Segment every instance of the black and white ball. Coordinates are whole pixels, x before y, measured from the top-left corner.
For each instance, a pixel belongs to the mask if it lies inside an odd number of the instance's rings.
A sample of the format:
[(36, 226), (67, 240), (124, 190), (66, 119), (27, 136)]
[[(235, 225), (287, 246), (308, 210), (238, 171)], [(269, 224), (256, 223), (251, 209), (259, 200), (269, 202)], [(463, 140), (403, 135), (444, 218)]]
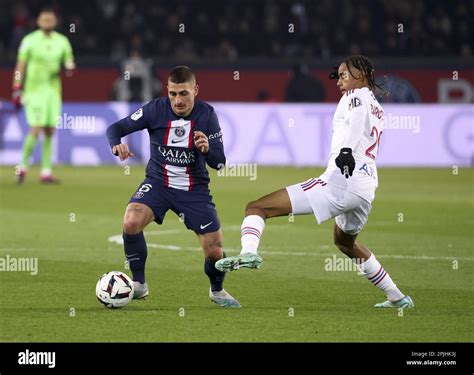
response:
[(129, 276), (122, 272), (118, 271), (112, 271), (101, 276), (96, 286), (96, 295), (99, 301), (108, 308), (123, 308), (133, 299), (134, 291), (134, 287), (133, 282)]

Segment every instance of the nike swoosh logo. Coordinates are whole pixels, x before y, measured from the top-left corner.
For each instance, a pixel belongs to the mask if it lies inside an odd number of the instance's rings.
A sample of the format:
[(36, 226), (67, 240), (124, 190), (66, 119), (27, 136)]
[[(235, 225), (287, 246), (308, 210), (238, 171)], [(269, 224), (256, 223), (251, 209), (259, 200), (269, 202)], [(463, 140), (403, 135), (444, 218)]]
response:
[(200, 225), (200, 229), (204, 229), (213, 223), (213, 221), (211, 221), (211, 222), (205, 225), (200, 224), (202, 225)]
[(174, 139), (171, 141), (173, 144), (178, 143), (183, 141), (186, 139), (177, 139), (179, 140)]

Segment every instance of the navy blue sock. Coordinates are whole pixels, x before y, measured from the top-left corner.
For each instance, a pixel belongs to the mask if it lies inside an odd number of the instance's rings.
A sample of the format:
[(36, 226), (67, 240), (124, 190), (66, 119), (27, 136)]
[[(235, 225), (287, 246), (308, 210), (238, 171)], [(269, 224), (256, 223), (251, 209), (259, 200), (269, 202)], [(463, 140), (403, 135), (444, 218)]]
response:
[(133, 277), (133, 281), (137, 281), (141, 283), (145, 283), (145, 265), (147, 257), (147, 247), (143, 233), (141, 232), (137, 234), (129, 234), (123, 233), (124, 246), (125, 254), (129, 264)]
[[(220, 271), (215, 268), (215, 264), (218, 260), (207, 258), (205, 258), (204, 269), (205, 273), (209, 278), (211, 286), (211, 292), (215, 292), (219, 291), (223, 289), (223, 284), (225, 276), (225, 272)], [(225, 252), (223, 257), (226, 257)]]

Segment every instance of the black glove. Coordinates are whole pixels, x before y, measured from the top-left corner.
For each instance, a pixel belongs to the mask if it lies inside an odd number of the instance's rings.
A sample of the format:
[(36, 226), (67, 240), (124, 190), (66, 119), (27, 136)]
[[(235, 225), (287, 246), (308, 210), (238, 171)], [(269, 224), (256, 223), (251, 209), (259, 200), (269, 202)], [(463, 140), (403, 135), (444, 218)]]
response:
[(339, 155), (338, 156), (335, 160), (336, 166), (340, 169), (342, 174), (347, 178), (352, 175), (355, 168), (355, 162), (354, 158), (352, 154), (352, 149), (348, 148), (342, 148)]

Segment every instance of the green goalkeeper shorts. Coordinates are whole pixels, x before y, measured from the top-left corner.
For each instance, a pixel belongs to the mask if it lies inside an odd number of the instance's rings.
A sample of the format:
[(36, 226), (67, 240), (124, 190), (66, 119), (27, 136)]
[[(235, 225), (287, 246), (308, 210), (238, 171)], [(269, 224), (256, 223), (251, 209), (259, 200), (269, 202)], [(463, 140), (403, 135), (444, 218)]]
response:
[(27, 92), (24, 96), (24, 102), (26, 118), (29, 125), (33, 127), (55, 127), (60, 119), (61, 111), (61, 93), (44, 91)]

